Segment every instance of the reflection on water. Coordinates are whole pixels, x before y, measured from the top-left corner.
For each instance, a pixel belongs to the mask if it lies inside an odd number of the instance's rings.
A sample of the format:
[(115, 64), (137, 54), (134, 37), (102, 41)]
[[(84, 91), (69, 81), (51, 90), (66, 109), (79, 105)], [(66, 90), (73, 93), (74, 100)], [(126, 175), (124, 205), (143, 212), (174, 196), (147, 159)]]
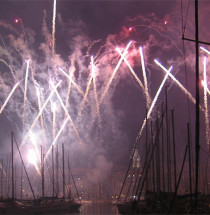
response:
[(110, 204), (92, 204), (88, 205), (83, 205), (81, 206), (81, 210), (80, 214), (91, 214), (98, 215), (96, 214), (106, 215), (110, 215), (108, 214), (113, 215), (111, 214), (115, 215), (119, 214), (117, 209), (116, 205)]
[(62, 215), (77, 215), (81, 214), (82, 215), (82, 214), (97, 215), (119, 215), (117, 208), (117, 206), (112, 204), (82, 204), (82, 206), (81, 206), (79, 211), (74, 213), (65, 213)]

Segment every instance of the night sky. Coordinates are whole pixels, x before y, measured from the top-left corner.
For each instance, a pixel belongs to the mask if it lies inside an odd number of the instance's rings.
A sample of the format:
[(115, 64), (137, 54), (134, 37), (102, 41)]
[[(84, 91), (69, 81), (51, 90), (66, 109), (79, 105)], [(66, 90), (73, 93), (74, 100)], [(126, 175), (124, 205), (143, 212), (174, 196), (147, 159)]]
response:
[[(63, 142), (67, 151), (69, 150), (72, 168), (89, 168), (93, 170), (92, 174), (87, 174), (87, 181), (94, 182), (102, 181), (116, 170), (126, 170), (129, 158), (146, 113), (146, 96), (124, 61), (122, 62), (102, 102), (98, 112), (97, 106), (111, 76), (120, 58), (116, 46), (123, 52), (129, 42), (133, 41), (125, 56), (139, 79), (143, 82), (141, 62), (139, 51), (139, 46), (143, 47), (144, 57), (148, 82), (148, 89), (152, 101), (165, 75), (164, 71), (155, 63), (153, 59), (158, 59), (166, 69), (173, 65), (172, 73), (195, 98), (195, 56), (194, 43), (185, 41), (183, 46), (182, 36), (183, 32), (182, 26), (186, 26), (184, 33), (184, 37), (194, 39), (194, 1), (183, 1), (181, 9), (181, 2), (177, 0), (172, 1), (146, 0), (131, 1), (127, 0), (106, 1), (100, 0), (91, 1), (87, 0), (79, 1), (57, 0), (55, 30), (55, 55), (52, 54), (52, 35), (53, 1), (37, 0), (39, 1), (0, 0), (0, 99), (1, 107), (17, 81), (21, 81), (20, 84), (10, 99), (0, 116), (0, 144), (1, 150), (0, 157), (4, 158), (6, 153), (10, 152), (10, 134), (13, 130), (19, 144), (24, 140), (23, 154), (27, 162), (27, 151), (31, 146), (31, 140), (29, 136), (24, 138), (39, 112), (39, 108), (36, 90), (38, 86), (41, 96), (42, 106), (52, 90), (50, 79), (55, 85), (61, 80), (58, 91), (74, 124), (67, 122), (66, 126), (55, 144), (60, 146)], [(168, 100), (169, 110), (175, 109), (176, 140), (178, 153), (178, 160), (183, 158), (184, 150), (187, 140), (186, 128), (189, 120), (191, 124), (192, 140), (194, 140), (195, 114), (195, 106), (190, 100), (188, 105), (187, 97), (183, 92), (169, 77), (164, 86), (168, 85)], [(32, 130), (39, 148), (44, 144), (47, 151), (53, 141), (53, 125), (57, 134), (66, 118), (64, 110), (55, 93), (47, 105), (42, 114), (44, 125), (43, 130), (40, 118)], [(208, 21), (210, 17), (210, 1), (199, 1), (200, 6), (199, 29), (200, 40), (209, 42), (210, 28)], [(93, 81), (91, 82), (90, 89), (85, 102), (83, 98), (87, 88), (87, 84), (91, 77), (91, 56), (93, 56), (96, 73), (95, 81), (96, 95)], [(201, 143), (203, 150), (207, 150), (205, 115), (201, 110)], [(72, 71), (73, 79), (83, 92), (83, 96), (60, 70), (61, 67), (70, 77)], [(154, 109), (160, 108), (165, 99), (164, 87), (161, 92)], [(27, 93), (24, 106), (24, 102), (27, 62), (30, 58)], [(203, 80), (203, 62), (204, 52), (200, 50), (200, 76)], [(139, 152), (142, 157), (145, 133), (143, 132), (140, 142)], [(207, 81), (210, 89), (209, 68), (210, 56), (207, 60)], [(55, 120), (53, 124), (52, 102), (56, 104)], [(201, 104), (204, 108), (203, 88), (201, 84)], [(13, 21), (20, 18), (17, 24)], [(74, 125), (79, 133), (75, 133)], [(209, 46), (203, 46), (209, 51)], [(155, 110), (152, 115), (155, 120)], [(26, 120), (23, 126), (23, 116)], [(83, 112), (79, 115), (82, 106)], [(209, 94), (207, 99), (209, 103)]]

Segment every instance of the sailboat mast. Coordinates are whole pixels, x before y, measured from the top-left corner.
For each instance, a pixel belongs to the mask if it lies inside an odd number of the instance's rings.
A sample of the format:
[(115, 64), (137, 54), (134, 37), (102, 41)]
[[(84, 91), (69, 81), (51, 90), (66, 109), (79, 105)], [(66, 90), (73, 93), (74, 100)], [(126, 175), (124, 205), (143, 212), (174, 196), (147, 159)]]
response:
[[(165, 167), (164, 163), (165, 165), (164, 152), (164, 147), (165, 149), (164, 144), (164, 126), (161, 127), (162, 142), (162, 188), (164, 193), (165, 191), (165, 173), (164, 168), (165, 170), (164, 166)], [(163, 108), (163, 104), (162, 102), (161, 111), (161, 116), (163, 119), (163, 115), (164, 111)]]
[(13, 132), (11, 132), (11, 145), (12, 149), (11, 147), (12, 151), (12, 199), (14, 199), (14, 149), (13, 136)]
[(44, 156), (42, 146), (41, 147), (41, 169), (42, 183), (42, 195), (43, 199), (45, 194), (44, 193)]
[(63, 164), (63, 197), (65, 200), (65, 165), (64, 152), (64, 144), (62, 144), (62, 150)]
[(4, 167), (3, 166), (3, 159), (1, 159), (1, 197), (3, 197), (3, 171)]
[(20, 194), (20, 198), (22, 201), (22, 195), (23, 191), (22, 193), (23, 189), (23, 169), (21, 164), (21, 182), (20, 186), (21, 190)]
[(191, 149), (190, 134), (190, 126), (188, 122), (187, 126), (188, 140), (188, 145), (189, 151), (188, 155), (189, 161), (189, 176), (190, 188), (191, 202), (191, 206), (192, 204), (192, 177), (191, 168), (192, 170), (191, 163)]
[(175, 138), (175, 129), (174, 114), (174, 110), (175, 109), (171, 110), (172, 124), (172, 132), (173, 146), (173, 152), (174, 166), (174, 192), (176, 189), (176, 181), (177, 183), (176, 174), (176, 153)]
[(59, 187), (58, 174), (58, 147), (57, 145), (56, 158), (56, 195), (58, 198), (59, 191)]
[(195, 209), (197, 209), (198, 197), (198, 192), (199, 176), (198, 178), (199, 172), (199, 160), (200, 142), (199, 144), (200, 136), (200, 120), (199, 107), (200, 103), (199, 86), (200, 82), (199, 75), (199, 37), (198, 18), (198, 0), (195, 0), (195, 41), (196, 59), (195, 65), (196, 69), (196, 112), (195, 131), (195, 148), (196, 152), (195, 154), (196, 158), (195, 160), (196, 172), (195, 178), (196, 176), (195, 187)]
[(170, 155), (171, 157), (170, 150), (170, 144), (169, 127), (168, 110), (168, 88), (166, 85), (165, 90), (165, 96), (166, 108), (165, 106), (166, 110), (166, 137), (167, 153), (167, 177), (168, 181), (167, 179), (168, 187), (168, 192), (171, 192), (171, 160)]
[(52, 144), (52, 182), (53, 186), (52, 195), (54, 199), (54, 195), (55, 191), (54, 193), (55, 190), (54, 187), (55, 189), (54, 184), (55, 186), (54, 177), (55, 179), (54, 174), (54, 147)]

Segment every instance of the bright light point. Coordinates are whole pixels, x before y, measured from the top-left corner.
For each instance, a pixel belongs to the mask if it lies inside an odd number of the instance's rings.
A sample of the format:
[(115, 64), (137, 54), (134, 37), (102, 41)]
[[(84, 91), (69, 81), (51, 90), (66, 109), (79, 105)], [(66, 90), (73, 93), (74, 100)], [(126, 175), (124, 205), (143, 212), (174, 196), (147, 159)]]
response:
[(128, 31), (129, 29), (130, 33), (133, 29), (133, 27), (129, 27)]
[(14, 21), (16, 24), (21, 23), (21, 19), (20, 18), (16, 18)]
[(168, 22), (166, 21), (164, 22), (165, 26)]
[(36, 165), (37, 159), (36, 154), (33, 150), (29, 150), (28, 155), (28, 159), (29, 163)]

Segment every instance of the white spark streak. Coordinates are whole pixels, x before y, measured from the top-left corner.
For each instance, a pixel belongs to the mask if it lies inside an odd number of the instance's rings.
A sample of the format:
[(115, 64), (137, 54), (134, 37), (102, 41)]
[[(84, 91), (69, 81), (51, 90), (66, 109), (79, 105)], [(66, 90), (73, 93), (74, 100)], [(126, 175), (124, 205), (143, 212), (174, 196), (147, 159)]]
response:
[(59, 67), (59, 70), (70, 80), (73, 85), (77, 88), (78, 92), (80, 92), (80, 95), (81, 93), (84, 97), (84, 93), (80, 87), (76, 84), (72, 78), (73, 77), (69, 77), (69, 76), (63, 69)]
[(139, 85), (142, 89), (144, 92), (144, 87), (142, 83), (138, 77), (135, 73), (131, 66), (127, 60), (121, 52), (119, 48), (116, 48), (116, 51), (121, 55), (121, 59), (122, 57), (125, 63), (126, 63), (130, 70), (132, 74), (138, 83)]
[(55, 27), (56, 13), (56, 0), (54, 0), (53, 10), (53, 14), (52, 27), (52, 53), (54, 56), (55, 50)]
[(139, 48), (140, 54), (141, 62), (143, 74), (144, 81), (144, 85), (146, 98), (147, 106), (147, 108), (148, 110), (151, 102), (151, 98), (149, 94), (147, 80), (147, 78), (145, 66), (143, 52), (143, 48), (141, 47)]
[[(206, 87), (204, 87), (204, 102), (205, 114), (206, 130), (206, 139), (208, 148), (210, 147), (210, 143), (209, 130), (209, 122), (208, 107), (207, 92)], [(204, 57), (204, 63), (203, 61), (204, 67), (203, 75), (204, 81), (204, 85), (207, 85), (206, 69), (206, 57)]]
[(46, 159), (49, 154), (51, 150), (53, 145), (55, 145), (57, 140), (61, 134), (66, 125), (67, 122), (71, 120), (67, 117), (61, 127), (53, 141), (48, 151), (47, 152), (46, 157), (45, 157)]
[(17, 82), (10, 93), (2, 106), (0, 110), (0, 115), (9, 101), (14, 92), (19, 85), (19, 82)]
[(102, 95), (99, 103), (99, 107), (101, 105), (108, 90), (110, 86), (110, 85), (112, 82), (115, 76), (115, 75), (117, 72), (119, 68), (119, 67), (121, 64), (123, 60), (123, 56), (124, 58), (127, 53), (127, 51), (132, 43), (132, 41), (130, 41), (127, 45), (120, 59), (113, 72), (108, 82)]
[(203, 47), (200, 47), (201, 49), (209, 55), (210, 55), (210, 51), (209, 51)]
[(69, 120), (70, 121), (73, 128), (76, 134), (80, 141), (81, 143), (81, 139), (77, 130), (73, 122), (71, 117), (68, 112), (68, 111), (65, 106), (57, 90), (52, 82), (50, 82), (50, 84), (53, 89), (53, 92), (54, 90), (60, 103), (62, 107), (63, 108), (66, 115)]
[(160, 93), (170, 73), (173, 67), (171, 66), (168, 70), (163, 66), (162, 65), (159, 61), (155, 60), (154, 60), (157, 65), (161, 67), (164, 71), (166, 71), (167, 74), (165, 76), (153, 100), (151, 106), (143, 123), (136, 139), (137, 142), (141, 136), (141, 135), (146, 124), (146, 119), (148, 119), (150, 116), (157, 100)]
[(27, 93), (28, 78), (29, 74), (29, 67), (30, 61), (28, 58), (27, 62), (26, 73), (25, 78), (25, 82), (24, 97), (23, 112), (23, 128), (25, 124), (25, 111), (26, 107)]
[[(188, 97), (194, 104), (196, 103), (195, 99), (191, 94), (178, 80), (170, 73), (169, 74), (169, 75), (171, 78), (180, 88)], [(165, 70), (163, 66), (156, 60), (155, 61), (167, 74), (167, 70)], [(203, 112), (205, 110), (200, 106), (200, 108)]]
[(96, 87), (96, 80), (95, 82), (96, 74), (96, 68), (95, 68), (93, 56), (91, 56), (91, 74), (93, 78), (93, 80), (94, 94), (96, 105), (96, 110), (99, 121), (100, 128), (101, 126), (101, 122), (100, 111), (98, 99)]
[(63, 81), (59, 81), (52, 91), (51, 92), (47, 99), (46, 100), (42, 107), (39, 111), (38, 115), (37, 116), (33, 122), (30, 128), (24, 138), (21, 144), (21, 148), (25, 143), (26, 139), (28, 136), (29, 132), (31, 132), (31, 131), (35, 125), (40, 116), (42, 115), (43, 111), (48, 103), (52, 97), (54, 95), (55, 91), (61, 83)]

